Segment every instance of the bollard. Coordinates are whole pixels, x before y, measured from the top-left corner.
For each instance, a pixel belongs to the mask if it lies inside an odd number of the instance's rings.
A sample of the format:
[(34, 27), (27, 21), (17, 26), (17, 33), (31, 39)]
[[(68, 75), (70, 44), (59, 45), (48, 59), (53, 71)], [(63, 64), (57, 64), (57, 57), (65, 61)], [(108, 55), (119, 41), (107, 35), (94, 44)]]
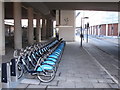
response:
[(1, 74), (2, 74), (1, 80), (2, 84), (2, 88), (9, 88), (10, 86), (11, 79), (10, 78), (10, 67), (9, 63), (2, 63), (2, 70)]
[(17, 80), (16, 67), (16, 59), (11, 59), (10, 65), (10, 69), (11, 79), (12, 82), (16, 82), (18, 79)]

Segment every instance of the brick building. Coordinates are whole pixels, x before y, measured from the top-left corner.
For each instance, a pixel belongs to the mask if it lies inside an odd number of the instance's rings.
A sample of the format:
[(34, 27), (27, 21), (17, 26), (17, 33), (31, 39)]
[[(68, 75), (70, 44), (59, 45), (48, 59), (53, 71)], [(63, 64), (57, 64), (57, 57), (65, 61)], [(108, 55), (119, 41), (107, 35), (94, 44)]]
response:
[(90, 26), (89, 30), (89, 34), (92, 35), (105, 36), (118, 36), (118, 23), (113, 23), (115, 24), (104, 24), (98, 25)]

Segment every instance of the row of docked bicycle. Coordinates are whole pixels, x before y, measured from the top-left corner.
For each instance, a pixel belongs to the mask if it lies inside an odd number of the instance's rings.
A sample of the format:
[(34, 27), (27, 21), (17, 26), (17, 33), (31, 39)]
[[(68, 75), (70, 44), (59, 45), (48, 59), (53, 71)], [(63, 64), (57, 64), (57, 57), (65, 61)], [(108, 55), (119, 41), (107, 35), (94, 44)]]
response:
[(64, 42), (61, 38), (60, 40), (55, 39), (50, 42), (43, 45), (44, 44), (35, 44), (33, 45), (20, 50), (19, 55), (18, 57), (14, 57), (17, 59), (17, 75), (19, 80), (24, 74), (30, 73), (28, 74), (32, 75), (36, 75), (39, 80), (43, 82), (49, 82), (53, 80), (55, 76), (60, 60), (65, 46), (65, 40)]

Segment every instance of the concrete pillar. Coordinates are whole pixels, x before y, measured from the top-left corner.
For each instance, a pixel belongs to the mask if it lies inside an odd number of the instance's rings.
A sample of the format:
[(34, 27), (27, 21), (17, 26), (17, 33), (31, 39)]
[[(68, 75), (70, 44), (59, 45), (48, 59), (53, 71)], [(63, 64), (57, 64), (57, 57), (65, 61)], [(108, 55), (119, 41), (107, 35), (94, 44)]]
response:
[(42, 39), (45, 40), (46, 38), (46, 19), (43, 18), (42, 21)]
[(60, 11), (58, 10), (56, 10), (56, 25), (57, 25), (61, 24), (59, 23), (60, 21)]
[[(118, 12), (118, 36), (120, 36), (120, 11)], [(120, 2), (119, 2), (119, 8), (120, 8)], [(120, 10), (120, 9), (119, 9)]]
[(90, 35), (92, 35), (92, 25), (90, 28)]
[(53, 20), (51, 20), (50, 25), (51, 29), (50, 27), (50, 37), (53, 37)]
[(33, 8), (29, 7), (28, 10), (28, 42), (30, 45), (34, 43), (34, 35), (33, 28), (34, 30), (33, 25)]
[(106, 36), (108, 36), (108, 24), (106, 24)]
[(92, 27), (92, 35), (94, 35), (93, 31), (94, 29), (93, 25)]
[(41, 42), (41, 35), (40, 22), (40, 16), (41, 15), (37, 14), (37, 18), (36, 29), (36, 38), (37, 42)]
[(100, 27), (99, 25), (98, 32), (98, 36), (100, 36)]
[(49, 19), (46, 19), (46, 39), (50, 38), (49, 37), (48, 35), (49, 33)]
[(17, 49), (21, 49), (22, 47), (22, 34), (21, 21), (21, 3), (19, 2), (14, 2), (14, 31), (15, 29), (14, 36), (14, 48)]
[(4, 2), (1, 2), (0, 0), (0, 55), (5, 55), (5, 32), (4, 19)]
[(91, 35), (93, 35), (93, 25), (91, 28)]
[(94, 34), (96, 37), (96, 25), (94, 28)]
[(49, 37), (52, 37), (53, 29), (53, 21), (51, 20), (49, 20)]
[[(73, 10), (60, 10), (59, 14), (57, 11), (56, 13), (57, 17), (56, 15), (56, 20), (59, 20), (55, 22), (59, 22), (60, 23), (57, 23), (61, 25), (57, 27), (59, 31), (58, 30), (59, 34), (59, 38), (63, 38), (63, 40), (70, 41), (74, 41), (75, 39), (75, 34), (74, 36), (75, 32), (75, 11)], [(57, 15), (58, 14), (60, 15)]]
[[(4, 19), (4, 2), (0, 1), (0, 69), (1, 69), (2, 57), (2, 55), (5, 55), (5, 32)], [(3, 87), (1, 82), (0, 84), (1, 89)], [(0, 77), (1, 75), (1, 71), (0, 72)], [(1, 77), (0, 80), (1, 81)]]
[(51, 32), (50, 27), (51, 27), (50, 24), (50, 19), (47, 19), (46, 28), (46, 36), (48, 40), (50, 36), (50, 30)]

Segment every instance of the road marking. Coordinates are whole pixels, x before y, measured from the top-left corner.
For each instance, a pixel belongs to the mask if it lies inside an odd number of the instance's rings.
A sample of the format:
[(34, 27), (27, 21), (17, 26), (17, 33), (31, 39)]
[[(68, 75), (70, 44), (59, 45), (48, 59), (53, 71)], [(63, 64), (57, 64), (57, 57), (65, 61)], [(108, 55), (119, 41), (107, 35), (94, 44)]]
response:
[(110, 76), (112, 80), (120, 86), (120, 85), (117, 79), (116, 79), (104, 68), (96, 59), (96, 58), (91, 55), (88, 50), (87, 50), (83, 47), (87, 53), (91, 56), (100, 67)]

